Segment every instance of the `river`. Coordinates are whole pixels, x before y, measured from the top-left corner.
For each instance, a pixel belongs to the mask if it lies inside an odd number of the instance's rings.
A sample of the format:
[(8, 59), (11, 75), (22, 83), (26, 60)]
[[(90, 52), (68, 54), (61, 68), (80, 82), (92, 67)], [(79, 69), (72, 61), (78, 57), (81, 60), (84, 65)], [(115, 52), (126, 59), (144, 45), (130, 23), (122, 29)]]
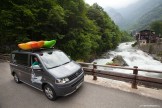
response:
[[(118, 55), (122, 56), (123, 58), (129, 66), (127, 67), (131, 67), (138, 66), (138, 68), (143, 69), (151, 70), (155, 70), (162, 71), (162, 63), (156, 60), (154, 60), (152, 56), (138, 49), (131, 46), (134, 42), (128, 42), (124, 43), (121, 43), (114, 51), (110, 51), (105, 54), (104, 53), (104, 58), (101, 57), (101, 59), (97, 59), (92, 62), (97, 62), (97, 64), (105, 65), (107, 62), (111, 62), (114, 57)], [(100, 69), (109, 70), (116, 72), (126, 73), (128, 74), (132, 74), (133, 72), (129, 70), (117, 69), (113, 69), (100, 67)], [(151, 77), (155, 77), (162, 78), (162, 74), (153, 73), (141, 72), (139, 70), (139, 74), (142, 75)]]

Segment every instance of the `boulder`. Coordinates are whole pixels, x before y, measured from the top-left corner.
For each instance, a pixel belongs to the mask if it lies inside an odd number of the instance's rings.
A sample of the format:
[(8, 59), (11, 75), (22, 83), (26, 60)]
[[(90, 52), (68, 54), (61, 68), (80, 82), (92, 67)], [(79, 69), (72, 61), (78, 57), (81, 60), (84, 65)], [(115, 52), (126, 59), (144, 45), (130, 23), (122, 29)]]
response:
[(112, 59), (113, 63), (113, 64), (121, 66), (128, 66), (128, 65), (125, 60), (124, 60), (122, 56), (118, 55), (116, 56)]

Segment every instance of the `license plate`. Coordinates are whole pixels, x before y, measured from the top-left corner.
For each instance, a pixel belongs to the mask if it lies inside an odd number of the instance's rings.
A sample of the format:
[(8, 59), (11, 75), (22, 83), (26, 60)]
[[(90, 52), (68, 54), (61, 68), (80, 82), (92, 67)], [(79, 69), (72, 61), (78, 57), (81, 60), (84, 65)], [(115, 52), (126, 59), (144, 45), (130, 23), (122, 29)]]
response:
[(77, 89), (81, 86), (83, 82), (80, 83), (80, 84), (76, 86), (76, 90)]

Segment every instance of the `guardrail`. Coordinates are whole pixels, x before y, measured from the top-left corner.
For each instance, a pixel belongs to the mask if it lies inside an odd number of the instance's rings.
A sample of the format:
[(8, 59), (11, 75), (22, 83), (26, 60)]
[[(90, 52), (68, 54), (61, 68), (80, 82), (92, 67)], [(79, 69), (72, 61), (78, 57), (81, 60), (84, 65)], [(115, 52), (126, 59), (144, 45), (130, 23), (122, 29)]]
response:
[(0, 60), (9, 61), (10, 58), (10, 54), (1, 54), (0, 52)]
[[(152, 73), (157, 73), (162, 75), (162, 71), (148, 70), (142, 69), (138, 69), (137, 65), (132, 68), (119, 66), (103, 65), (99, 65), (95, 63), (88, 63), (78, 62), (83, 68), (83, 69), (85, 72), (85, 74), (91, 75), (93, 76), (93, 80), (97, 80), (97, 76), (100, 77), (101, 77), (117, 80), (128, 82), (130, 82), (133, 89), (137, 89), (137, 85), (143, 85), (147, 87), (156, 88), (160, 88), (161, 90), (162, 86), (162, 78), (156, 78), (144, 76), (138, 74), (139, 71), (147, 72)], [(97, 69), (99, 67), (115, 68), (119, 69), (128, 70), (132, 70), (132, 74), (129, 74), (121, 73), (113, 71)]]

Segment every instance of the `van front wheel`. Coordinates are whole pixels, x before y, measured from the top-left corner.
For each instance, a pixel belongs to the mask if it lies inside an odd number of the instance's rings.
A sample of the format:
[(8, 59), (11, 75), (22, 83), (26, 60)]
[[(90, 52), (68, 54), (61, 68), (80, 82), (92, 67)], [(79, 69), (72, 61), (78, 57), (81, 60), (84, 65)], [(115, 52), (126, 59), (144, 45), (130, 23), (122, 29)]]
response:
[(53, 88), (49, 85), (48, 84), (44, 86), (44, 92), (46, 96), (49, 100), (56, 100), (56, 96), (57, 97), (55, 92)]

